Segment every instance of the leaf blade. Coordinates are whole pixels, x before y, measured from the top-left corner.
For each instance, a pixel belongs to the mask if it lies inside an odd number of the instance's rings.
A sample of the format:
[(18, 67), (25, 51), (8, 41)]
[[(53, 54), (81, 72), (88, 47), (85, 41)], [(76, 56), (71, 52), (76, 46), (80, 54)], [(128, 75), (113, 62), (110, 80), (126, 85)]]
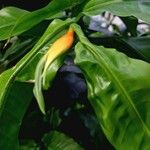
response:
[[(42, 21), (47, 18), (52, 17), (58, 13), (66, 9), (74, 6), (79, 4), (83, 2), (85, 0), (66, 0), (61, 2), (61, 5), (59, 0), (52, 0), (47, 6), (41, 9), (31, 12), (25, 11), (17, 8), (11, 7), (5, 8), (0, 11), (0, 20), (3, 19), (4, 19), (4, 21), (0, 23), (0, 40), (3, 40), (19, 34), (30, 29), (31, 28)], [(5, 15), (2, 15), (7, 13), (9, 15), (3, 16)], [(16, 16), (14, 19), (13, 16), (14, 13)], [(17, 10), (18, 11), (17, 16), (16, 14)], [(9, 24), (10, 22), (11, 19), (11, 24)]]
[(73, 139), (68, 137), (64, 134), (56, 131), (53, 131), (49, 133), (44, 135), (43, 139), (42, 139), (46, 147), (50, 150), (56, 149), (59, 150), (83, 150), (81, 146), (76, 143)]
[[(122, 16), (134, 16), (143, 20), (149, 23), (150, 23), (150, 15), (148, 11), (146, 10), (149, 8), (150, 8), (149, 2), (145, 5), (137, 0), (123, 1), (125, 0), (109, 0), (111, 1), (105, 0), (92, 0), (90, 1), (89, 1), (83, 10), (83, 13), (87, 15), (98, 15), (103, 12), (106, 11), (108, 11), (114, 13), (115, 15)], [(144, 8), (146, 7), (147, 9), (143, 9), (144, 6)]]
[(149, 139), (150, 141), (150, 121), (148, 117), (149, 113), (149, 109), (150, 103), (149, 99), (150, 95), (148, 91), (150, 90), (149, 73), (150, 75), (150, 65), (144, 61), (136, 60), (129, 58), (125, 55), (114, 50), (111, 50), (93, 45), (88, 41), (78, 26), (74, 26), (74, 30), (75, 30), (81, 42), (76, 47), (75, 53), (76, 53), (75, 63), (81, 68), (85, 76), (87, 82), (88, 88), (89, 99), (94, 109), (98, 119), (102, 127), (105, 134), (110, 141), (115, 147), (115, 148), (123, 150), (128, 149), (136, 149), (138, 150), (140, 146), (146, 149), (150, 148)]
[[(7, 107), (9, 107), (8, 104), (12, 101), (6, 96), (9, 96), (8, 93), (12, 93), (10, 91), (13, 85), (14, 85), (15, 79), (19, 73), (24, 67), (28, 65), (40, 50), (49, 40), (53, 40), (53, 38), (60, 31), (68, 26), (73, 21), (69, 19), (69, 20), (64, 21), (58, 20), (54, 20), (49, 26), (41, 38), (32, 49), (29, 53), (28, 53), (12, 68), (3, 72), (4, 73), (0, 74), (0, 112), (0, 122), (2, 119), (3, 116), (4, 118), (6, 111)], [(5, 143), (7, 148), (8, 143), (6, 141), (2, 141), (8, 136), (6, 135), (13, 131), (8, 129), (6, 125), (6, 130), (9, 131), (5, 135), (0, 133), (0, 138), (3, 140), (0, 140), (3, 143), (0, 143), (0, 147), (5, 147)], [(5, 128), (5, 124), (0, 124), (0, 128)], [(9, 124), (11, 126), (10, 118), (8, 121), (7, 119), (7, 124)], [(15, 105), (14, 108), (17, 107), (17, 105)], [(55, 29), (53, 28), (55, 25)], [(12, 147), (15, 145), (11, 145)], [(20, 121), (19, 124), (20, 126)], [(14, 113), (13, 115), (15, 115)], [(15, 136), (17, 136), (16, 134)], [(14, 144), (13, 142), (12, 144)]]

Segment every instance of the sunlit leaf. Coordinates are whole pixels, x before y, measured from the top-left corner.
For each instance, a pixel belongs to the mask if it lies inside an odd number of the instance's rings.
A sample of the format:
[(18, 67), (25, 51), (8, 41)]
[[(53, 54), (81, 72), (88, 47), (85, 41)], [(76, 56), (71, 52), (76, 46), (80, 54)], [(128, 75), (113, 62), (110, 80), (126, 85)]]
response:
[(150, 112), (149, 110), (150, 104), (150, 82), (149, 78), (150, 70), (150, 64), (140, 60), (132, 59), (123, 54), (112, 49), (108, 49), (91, 44), (84, 35), (80, 28), (76, 25), (73, 26), (81, 42), (76, 45), (76, 57), (75, 62), (82, 70), (86, 80), (88, 88), (88, 96), (93, 108), (94, 108), (97, 117), (105, 134), (109, 140), (114, 146), (117, 149), (123, 150), (130, 149), (138, 150), (139, 149), (144, 149), (148, 150), (150, 147), (150, 120), (149, 116)]
[(121, 0), (90, 0), (86, 5), (84, 8), (83, 13), (87, 15), (96, 15), (100, 14), (105, 11), (107, 11), (111, 12), (116, 15), (121, 16), (134, 16), (147, 22), (150, 23), (150, 14), (148, 10), (150, 9), (150, 2), (144, 3), (141, 2), (137, 0), (131, 0), (127, 1)]
[(52, 17), (62, 11), (68, 8), (70, 8), (83, 2), (85, 0), (69, 0), (61, 1), (61, 3), (60, 4), (60, 0), (52, 0), (47, 6), (38, 10), (32, 12), (28, 12), (17, 8), (11, 7), (5, 8), (1, 10), (0, 11), (0, 20), (2, 20), (0, 23), (0, 40), (6, 39), (11, 37), (12, 36), (17, 35), (23, 32), (28, 30), (45, 19), (48, 18)]

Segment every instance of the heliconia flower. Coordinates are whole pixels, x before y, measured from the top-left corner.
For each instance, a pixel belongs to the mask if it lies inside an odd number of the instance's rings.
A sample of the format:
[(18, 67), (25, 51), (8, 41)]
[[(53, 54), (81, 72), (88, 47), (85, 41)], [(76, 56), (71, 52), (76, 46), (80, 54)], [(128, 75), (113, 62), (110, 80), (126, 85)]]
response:
[(44, 68), (43, 74), (45, 74), (45, 73), (52, 61), (58, 57), (60, 55), (67, 51), (72, 45), (74, 38), (74, 32), (72, 28), (70, 27), (66, 34), (61, 37), (54, 42), (52, 46), (51, 46), (46, 54), (46, 62)]

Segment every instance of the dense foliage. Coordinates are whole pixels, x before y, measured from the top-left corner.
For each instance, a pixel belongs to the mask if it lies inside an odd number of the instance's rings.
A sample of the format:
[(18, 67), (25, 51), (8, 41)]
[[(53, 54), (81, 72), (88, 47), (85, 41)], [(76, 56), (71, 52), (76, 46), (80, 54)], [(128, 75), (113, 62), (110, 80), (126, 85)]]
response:
[[(96, 150), (103, 149), (110, 150), (114, 149), (123, 150), (150, 150), (150, 87), (150, 24), (150, 1), (126, 0), (62, 0), (52, 0), (48, 5), (40, 9), (33, 11), (29, 11), (15, 7), (6, 7), (0, 10), (0, 149), (5, 150), (15, 150), (19, 149), (26, 150), (34, 149), (65, 150)], [(67, 32), (69, 28), (74, 31), (73, 43), (66, 47), (68, 40), (65, 44), (66, 36), (59, 45), (59, 41)], [(57, 55), (48, 64), (47, 68), (44, 69), (47, 53), (50, 58), (54, 54), (49, 52), (57, 40), (57, 45), (52, 49), (59, 50)], [(115, 19), (119, 19), (120, 24), (116, 23)], [(65, 51), (60, 52), (64, 47)]]

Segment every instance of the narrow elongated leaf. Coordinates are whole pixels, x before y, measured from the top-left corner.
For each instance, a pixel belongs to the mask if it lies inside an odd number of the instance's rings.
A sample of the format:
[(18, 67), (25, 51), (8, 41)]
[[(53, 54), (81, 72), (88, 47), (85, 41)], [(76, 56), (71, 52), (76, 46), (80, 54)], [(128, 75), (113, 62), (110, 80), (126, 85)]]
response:
[(123, 54), (112, 49), (108, 49), (91, 44), (84, 35), (81, 30), (77, 25), (73, 25), (76, 32), (81, 42), (77, 44), (75, 52), (76, 56), (75, 63), (82, 69), (86, 79), (88, 87), (88, 96), (103, 130), (109, 140), (114, 146), (116, 149), (123, 150), (129, 149), (130, 150), (137, 150), (142, 149), (146, 150), (150, 149), (150, 116), (149, 118), (150, 112), (150, 82), (149, 78), (150, 72), (150, 64), (140, 60), (132, 59)]
[[(4, 104), (3, 103), (5, 95), (7, 92), (7, 88), (10, 86), (14, 79), (21, 70), (27, 65), (28, 65), (31, 60), (35, 57), (38, 52), (47, 41), (52, 39), (56, 33), (57, 33), (61, 30), (65, 28), (67, 25), (71, 23), (71, 20), (65, 21), (63, 21), (57, 20), (53, 22), (52, 23), (48, 28), (47, 30), (38, 42), (29, 53), (18, 62), (15, 67), (12, 68), (6, 71), (0, 75), (1, 87), (3, 88), (0, 88), (0, 114), (2, 110)], [(55, 26), (55, 30), (54, 28)]]
[(33, 96), (32, 89), (33, 89), (33, 85), (25, 83), (23, 83), (15, 82), (11, 88), (10, 89), (11, 92), (8, 92), (7, 100), (6, 105), (8, 106), (4, 108), (3, 112), (6, 112), (2, 114), (0, 120), (0, 149), (9, 150), (15, 150), (19, 149), (18, 137), (18, 133), (20, 128), (20, 124), (28, 106)]
[(149, 62), (150, 62), (150, 36), (147, 36), (143, 37), (139, 37), (125, 38), (122, 39), (123, 41), (124, 42), (134, 49), (137, 53), (143, 57), (144, 59), (145, 60)]
[(36, 42), (35, 38), (34, 40), (32, 39), (28, 39), (22, 42), (17, 41), (16, 43), (12, 44), (10, 48), (7, 49), (3, 56), (0, 60), (0, 68), (3, 68), (1, 69), (3, 70), (0, 69), (0, 73), (8, 68), (9, 65), (9, 67), (13, 66), (15, 61), (16, 61), (23, 56), (33, 47)]
[(115, 48), (118, 50), (119, 50), (124, 53), (133, 58), (138, 58), (148, 62), (150, 62), (150, 52), (150, 36), (133, 37), (124, 37), (111, 36), (107, 37), (100, 37), (90, 38), (90, 41), (95, 43), (97, 45), (104, 45), (104, 47)]
[(1, 22), (0, 23), (0, 40), (6, 39), (12, 36), (17, 35), (31, 28), (45, 19), (57, 14), (57, 13), (62, 11), (66, 9), (74, 6), (79, 4), (83, 2), (85, 0), (63, 0), (60, 4), (60, 0), (52, 0), (47, 6), (41, 9), (31, 12), (24, 11), (17, 8), (13, 8), (11, 7), (3, 9), (0, 12), (0, 20), (4, 20)]
[(50, 133), (45, 135), (43, 139), (43, 141), (48, 150), (83, 150), (81, 146), (75, 142), (72, 138), (67, 137), (65, 134), (55, 131), (51, 132)]
[(141, 2), (137, 0), (123, 1), (125, 0), (90, 0), (86, 5), (83, 11), (84, 14), (89, 15), (97, 15), (105, 11), (108, 11), (114, 13), (115, 15), (124, 16), (134, 16), (143, 20), (149, 23), (150, 23), (150, 14), (148, 10), (150, 10), (150, 2), (144, 3)]
[[(11, 99), (9, 99), (9, 94), (8, 96), (9, 91), (10, 91), (15, 79), (20, 71), (27, 65), (29, 64), (32, 59), (34, 59), (34, 58), (38, 52), (48, 41), (53, 40), (53, 37), (72, 22), (70, 19), (66, 21), (56, 20), (54, 20), (48, 28), (44, 34), (41, 38), (29, 53), (24, 56), (14, 67), (4, 72), (0, 75), (0, 113), (0, 121), (4, 119), (1, 118), (3, 118), (8, 110), (7, 109), (9, 106), (10, 101), (11, 103)], [(1, 147), (3, 147), (7, 146), (8, 143), (5, 141), (3, 141), (3, 139), (6, 140), (7, 138), (7, 134), (11, 134), (12, 130), (6, 130), (8, 131), (6, 135), (0, 132), (0, 137), (1, 141), (0, 146), (0, 149), (2, 149)], [(1, 123), (0, 124), (0, 129), (2, 129), (6, 127), (7, 128), (6, 124), (7, 124), (11, 126), (9, 127), (15, 128), (15, 124), (13, 124), (12, 123), (10, 119), (6, 120), (5, 124)], [(19, 104), (17, 105), (14, 104), (13, 109), (19, 107)], [(12, 112), (12, 116), (15, 115), (13, 111)], [(13, 140), (13, 135), (12, 138)], [(11, 114), (7, 114), (9, 115)], [(11, 116), (7, 116), (9, 117)], [(16, 125), (18, 125), (17, 123)], [(12, 124), (12, 127), (11, 125)]]
[(47, 83), (46, 79), (47, 71), (49, 67), (53, 62), (55, 60), (59, 57), (61, 57), (63, 53), (65, 53), (71, 46), (73, 42), (74, 38), (74, 32), (70, 27), (69, 30), (62, 36), (55, 41), (51, 46), (48, 51), (42, 58), (39, 62), (36, 69), (35, 74), (35, 84), (34, 93), (36, 97), (37, 101), (42, 112), (45, 114), (45, 109), (44, 100), (42, 94), (42, 88), (43, 86), (45, 90), (46, 89), (50, 86)]

